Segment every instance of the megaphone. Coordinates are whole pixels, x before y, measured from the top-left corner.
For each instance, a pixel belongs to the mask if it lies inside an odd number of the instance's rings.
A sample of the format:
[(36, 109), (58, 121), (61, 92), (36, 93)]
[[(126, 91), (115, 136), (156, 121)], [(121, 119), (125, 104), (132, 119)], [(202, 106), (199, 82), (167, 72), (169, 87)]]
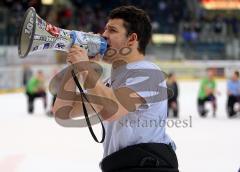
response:
[(106, 52), (107, 48), (107, 43), (105, 39), (99, 35), (71, 30), (62, 29), (55, 26), (45, 21), (38, 16), (34, 8), (30, 7), (25, 13), (21, 28), (19, 35), (18, 46), (18, 53), (21, 58), (23, 58), (30, 54), (34, 53), (34, 52), (52, 49), (55, 50), (66, 51), (66, 53), (73, 44), (77, 44), (82, 47), (86, 48), (88, 51), (88, 56), (94, 56), (98, 53), (102, 55)]

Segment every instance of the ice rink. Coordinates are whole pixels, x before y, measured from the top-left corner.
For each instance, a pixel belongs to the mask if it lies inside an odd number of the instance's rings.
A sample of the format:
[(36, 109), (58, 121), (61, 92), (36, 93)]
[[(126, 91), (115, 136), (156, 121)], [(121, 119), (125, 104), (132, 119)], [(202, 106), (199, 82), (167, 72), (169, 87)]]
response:
[[(65, 128), (57, 124), (54, 119), (47, 116), (44, 112), (42, 102), (38, 99), (35, 103), (36, 108), (34, 115), (27, 114), (26, 107), (26, 98), (23, 93), (9, 94), (0, 95), (1, 108), (0, 119), (0, 172), (94, 172), (100, 172), (98, 165), (102, 157), (102, 145), (94, 142), (87, 128)], [(218, 90), (222, 93), (217, 98), (218, 106), (217, 117), (213, 119), (211, 112), (205, 120), (198, 117), (196, 106), (196, 100), (199, 83), (198, 81), (185, 81), (179, 83), (180, 89), (180, 95), (179, 99), (180, 105), (180, 119), (192, 120), (190, 125), (186, 128), (168, 127), (168, 133), (176, 143), (177, 147), (177, 154), (179, 162), (179, 168), (181, 172), (237, 172), (240, 167), (240, 119), (227, 119), (225, 108), (226, 100), (226, 85), (225, 81), (218, 82)], [(98, 125), (94, 129), (100, 129)]]

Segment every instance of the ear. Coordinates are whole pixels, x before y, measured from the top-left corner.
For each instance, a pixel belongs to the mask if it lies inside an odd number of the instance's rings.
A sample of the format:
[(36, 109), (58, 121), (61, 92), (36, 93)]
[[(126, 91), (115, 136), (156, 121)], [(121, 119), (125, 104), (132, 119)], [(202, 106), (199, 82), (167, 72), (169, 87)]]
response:
[(129, 36), (128, 41), (128, 46), (132, 46), (134, 43), (138, 41), (138, 38), (136, 33), (133, 33)]

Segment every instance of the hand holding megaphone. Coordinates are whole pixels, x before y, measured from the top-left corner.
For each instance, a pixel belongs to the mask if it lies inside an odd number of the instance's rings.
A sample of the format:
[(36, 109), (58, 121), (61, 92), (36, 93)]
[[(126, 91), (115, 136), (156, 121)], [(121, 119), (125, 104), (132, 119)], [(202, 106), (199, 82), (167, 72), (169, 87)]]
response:
[(107, 48), (107, 43), (105, 39), (99, 35), (77, 31), (71, 30), (62, 29), (50, 24), (39, 17), (33, 7), (30, 7), (25, 14), (20, 33), (19, 37), (18, 48), (18, 53), (21, 58), (23, 58), (30, 54), (34, 52), (52, 49), (55, 50), (66, 51), (67, 53), (72, 45), (76, 44), (83, 48), (87, 49), (88, 56), (94, 56), (98, 54), (102, 55), (106, 52)]
[(67, 58), (66, 60), (68, 64), (73, 64), (77, 63), (81, 61), (89, 61), (89, 59), (87, 54), (87, 50), (81, 47), (80, 47), (76, 44), (72, 46), (69, 50), (68, 55), (67, 53)]

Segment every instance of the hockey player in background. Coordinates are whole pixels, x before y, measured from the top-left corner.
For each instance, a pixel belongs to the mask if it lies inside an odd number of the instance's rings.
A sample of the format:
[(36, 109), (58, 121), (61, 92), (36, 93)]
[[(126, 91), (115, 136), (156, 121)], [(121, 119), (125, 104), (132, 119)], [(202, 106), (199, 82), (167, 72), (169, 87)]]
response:
[(205, 103), (208, 102), (210, 102), (212, 106), (213, 110), (213, 115), (215, 118), (216, 114), (217, 107), (216, 100), (216, 87), (215, 74), (213, 69), (209, 68), (208, 70), (207, 68), (207, 77), (203, 78), (200, 85), (200, 91), (199, 89), (197, 104), (198, 102), (198, 111), (201, 117), (205, 117), (207, 115), (208, 111), (205, 107)]
[(26, 94), (28, 98), (28, 111), (31, 115), (34, 111), (34, 100), (39, 97), (43, 99), (44, 108), (46, 111), (47, 105), (46, 89), (45, 86), (45, 80), (43, 72), (40, 70), (38, 71), (37, 71), (36, 75), (31, 78), (27, 83), (26, 90)]

